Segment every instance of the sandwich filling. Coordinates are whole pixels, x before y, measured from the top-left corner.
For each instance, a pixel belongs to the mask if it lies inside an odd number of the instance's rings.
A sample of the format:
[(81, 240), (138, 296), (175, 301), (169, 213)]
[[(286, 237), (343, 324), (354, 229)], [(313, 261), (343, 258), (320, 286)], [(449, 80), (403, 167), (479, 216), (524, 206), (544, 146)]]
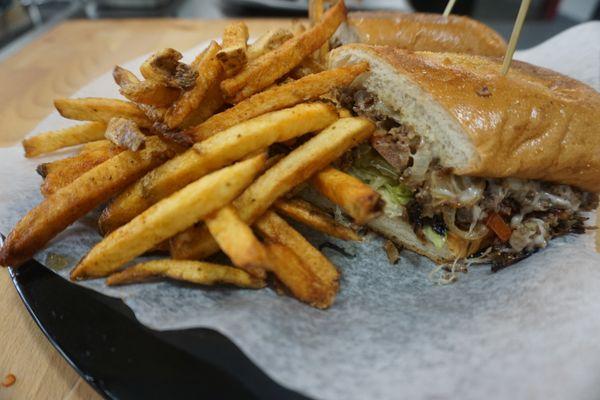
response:
[(570, 233), (584, 233), (586, 229), (583, 212), (594, 210), (598, 204), (598, 196), (567, 185), (511, 178), (489, 179), (454, 175), (450, 170), (441, 166), (432, 151), (430, 143), (410, 126), (405, 125), (390, 117), (386, 107), (374, 94), (361, 87), (351, 87), (338, 91), (337, 98), (340, 104), (357, 115), (367, 117), (378, 126), (369, 144), (363, 144), (348, 154), (341, 167), (373, 187), (385, 201), (384, 213), (391, 218), (401, 218), (410, 223), (417, 237), (432, 244), (437, 248), (452, 247), (460, 258), (484, 253), (486, 261), (491, 262), (494, 271), (505, 267), (545, 247), (550, 239)]

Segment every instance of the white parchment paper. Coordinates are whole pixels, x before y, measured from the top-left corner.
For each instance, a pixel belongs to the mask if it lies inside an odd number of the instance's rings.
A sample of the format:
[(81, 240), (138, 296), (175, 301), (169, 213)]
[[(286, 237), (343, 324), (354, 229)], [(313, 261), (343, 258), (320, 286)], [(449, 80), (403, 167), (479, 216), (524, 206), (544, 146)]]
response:
[[(486, 399), (591, 399), (600, 397), (600, 259), (593, 249), (593, 237), (589, 235), (556, 239), (547, 249), (510, 268), (492, 274), (486, 266), (474, 268), (454, 285), (436, 286), (426, 278), (434, 265), (418, 256), (405, 251), (398, 265), (389, 265), (378, 238), (360, 244), (336, 243), (345, 249), (346, 255), (328, 248), (323, 250), (342, 271), (341, 291), (333, 307), (326, 311), (315, 310), (290, 298), (277, 296), (271, 289), (258, 291), (227, 289), (208, 290), (178, 283), (162, 282), (108, 289), (101, 280), (78, 283), (111, 296), (121, 297), (134, 312), (141, 323), (158, 330), (198, 327), (213, 328), (228, 336), (264, 371), (281, 384), (316, 398), (329, 399), (443, 399), (447, 398)], [(600, 86), (600, 22), (579, 25), (535, 48), (518, 53), (516, 58), (551, 68), (584, 81), (599, 90)], [(0, 149), (0, 230), (5, 235), (26, 211), (41, 200), (38, 189), (41, 179), (35, 172), (35, 166), (46, 159), (26, 160), (19, 146)], [(95, 230), (95, 216), (89, 216), (68, 229), (36, 257), (43, 263), (50, 252), (68, 256), (72, 265), (57, 272), (66, 278), (73, 264), (100, 239)], [(118, 96), (115, 86), (108, 72), (83, 88), (75, 96)], [(33, 133), (70, 125), (54, 113), (41, 123)], [(135, 70), (143, 57), (125, 66)], [(321, 244), (324, 238), (312, 234), (313, 243)], [(197, 51), (187, 52), (188, 58)]]

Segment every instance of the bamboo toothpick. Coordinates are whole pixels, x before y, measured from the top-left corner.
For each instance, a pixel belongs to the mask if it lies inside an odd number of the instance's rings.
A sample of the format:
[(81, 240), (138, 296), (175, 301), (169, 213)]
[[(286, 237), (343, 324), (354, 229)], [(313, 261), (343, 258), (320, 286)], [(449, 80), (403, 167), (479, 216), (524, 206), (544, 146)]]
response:
[(520, 8), (511, 35), (506, 53), (503, 62), (502, 69), (501, 71), (502, 75), (506, 75), (510, 67), (512, 60), (516, 47), (521, 31), (523, 25), (530, 5), (532, 0), (522, 0)]
[(456, 2), (456, 0), (449, 0), (443, 13), (444, 18), (445, 17), (449, 16)]

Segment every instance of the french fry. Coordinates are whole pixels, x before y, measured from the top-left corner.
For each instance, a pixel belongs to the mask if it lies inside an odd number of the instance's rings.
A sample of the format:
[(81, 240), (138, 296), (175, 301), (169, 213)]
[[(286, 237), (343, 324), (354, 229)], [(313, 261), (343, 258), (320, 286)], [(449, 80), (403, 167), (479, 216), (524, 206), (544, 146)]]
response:
[(207, 218), (205, 222), (211, 234), (215, 239), (221, 249), (231, 260), (236, 267), (244, 270), (255, 277), (264, 278), (266, 274), (264, 268), (266, 264), (267, 258), (266, 252), (263, 246), (253, 233), (250, 227), (243, 222), (231, 206), (228, 206), (223, 208)]
[(150, 137), (147, 142), (146, 148), (139, 152), (125, 151), (86, 172), (70, 184), (60, 189), (40, 203), (19, 221), (7, 238), (0, 252), (0, 265), (7, 266), (18, 266), (29, 259), (50, 240), (76, 220), (107, 200), (166, 159), (171, 153), (169, 146), (156, 137)]
[(333, 34), (345, 18), (346, 10), (343, 0), (339, 0), (336, 5), (327, 11), (320, 22), (304, 33), (287, 41), (276, 49), (263, 55), (249, 64), (237, 75), (222, 82), (221, 87), (226, 97), (236, 103), (254, 94), (271, 85), (298, 65), (305, 58), (321, 47)]
[(25, 151), (25, 157), (35, 157), (43, 154), (52, 152), (63, 148), (103, 139), (106, 126), (105, 122), (90, 122), (83, 124), (74, 126), (59, 130), (46, 132), (40, 134), (23, 140), (22, 144)]
[[(100, 150), (105, 150), (116, 147), (112, 143), (104, 138), (103, 139), (90, 142), (83, 145), (79, 153), (80, 155), (88, 152)], [(56, 160), (59, 161), (61, 160)]]
[(199, 107), (194, 110), (188, 115), (182, 128), (186, 128), (198, 125), (212, 116), (223, 108), (224, 102), (220, 86), (220, 80), (215, 80), (210, 86), (205, 98), (201, 103)]
[(56, 99), (54, 102), (55, 107), (62, 116), (69, 119), (87, 121), (95, 121), (107, 124), (111, 118), (120, 117), (132, 120), (141, 128), (150, 128), (152, 124), (150, 120), (146, 117), (143, 111), (138, 108), (135, 104), (129, 102), (116, 99), (98, 98), (80, 98), (78, 99)]
[(76, 156), (50, 163), (43, 167), (45, 174), (45, 178), (40, 190), (43, 195), (47, 197), (69, 184), (89, 170), (101, 164), (111, 158), (121, 153), (123, 149), (109, 143), (109, 146), (83, 152)]
[(225, 48), (244, 44), (247, 42), (249, 34), (248, 33), (248, 28), (245, 23), (240, 21), (241, 22), (233, 22), (227, 25), (225, 28), (222, 40), (222, 47)]
[(223, 48), (217, 53), (217, 57), (220, 62), (227, 77), (230, 77), (236, 74), (245, 64), (247, 60), (246, 50), (247, 52), (248, 29), (245, 23), (241, 22), (235, 22), (226, 26), (223, 37), (222, 46)]
[(257, 39), (254, 43), (247, 48), (247, 57), (248, 61), (254, 60), (268, 52), (280, 47), (284, 42), (292, 38), (293, 34), (289, 30), (282, 28), (274, 29), (268, 31)]
[(338, 111), (340, 118), (348, 118), (353, 116), (351, 112), (346, 108), (340, 107), (342, 108), (338, 108)]
[(117, 148), (107, 140), (99, 140), (97, 141), (91, 142), (84, 145), (77, 156), (69, 157), (41, 164), (36, 167), (36, 171), (40, 176), (45, 177), (54, 172), (62, 169), (66, 169), (75, 162), (77, 158), (88, 153), (99, 151), (102, 152), (108, 152), (110, 149)]
[[(262, 175), (235, 200), (233, 204), (242, 220), (251, 225), (261, 215), (280, 197), (311, 177), (315, 173), (328, 165), (348, 150), (370, 136), (375, 128), (369, 120), (362, 118), (345, 118), (339, 120), (305, 143), (294, 150)], [(179, 234), (171, 239), (171, 254), (174, 259), (201, 259), (215, 253), (219, 249), (216, 243), (206, 228), (202, 226), (191, 228)]]
[(181, 53), (171, 48), (165, 48), (153, 54), (147, 59), (144, 62), (140, 68), (140, 72), (145, 79), (157, 81), (155, 82), (169, 83), (182, 57)]
[(113, 70), (113, 78), (116, 84), (121, 87), (131, 84), (135, 84), (140, 82), (139, 78), (132, 72), (124, 68), (117, 65)]
[[(333, 264), (320, 252), (314, 247), (298, 232), (274, 212), (268, 211), (257, 221), (255, 226), (261, 235), (266, 239), (271, 242), (280, 244), (291, 250), (300, 259), (302, 264), (308, 269), (318, 284), (312, 284), (312, 292), (313, 298), (303, 300), (318, 308), (327, 308), (332, 304), (339, 287), (339, 272)], [(285, 284), (284, 279), (280, 278)]]
[(220, 49), (220, 47), (214, 40), (209, 46), (206, 51), (201, 54), (196, 64), (196, 71), (198, 74), (195, 81), (195, 85), (190, 89), (182, 93), (178, 100), (174, 102), (165, 115), (164, 120), (167, 126), (171, 129), (185, 125), (186, 118), (195, 110), (199, 108), (202, 102), (205, 100), (211, 86), (222, 78), (223, 72), (222, 66), (215, 56)]
[(311, 183), (321, 194), (340, 207), (359, 225), (363, 225), (382, 213), (383, 204), (380, 195), (369, 186), (356, 178), (343, 172), (333, 168), (327, 168), (319, 173), (312, 179)]
[(136, 83), (131, 83), (121, 86), (119, 92), (127, 99), (136, 103), (141, 103), (151, 105), (157, 107), (165, 107), (170, 106), (173, 102), (177, 100), (181, 93), (181, 89), (169, 86), (159, 82), (148, 80), (147, 80)]
[(125, 148), (132, 151), (137, 151), (144, 146), (147, 137), (140, 131), (138, 127), (133, 121), (123, 118), (112, 118), (109, 122), (106, 129), (105, 137), (114, 144), (122, 148)]
[(309, 103), (263, 115), (234, 126), (200, 143), (154, 170), (115, 199), (107, 208), (100, 219), (99, 225), (102, 232), (107, 233), (126, 223), (156, 202), (209, 172), (224, 166), (258, 150), (266, 148), (273, 143), (282, 141), (324, 128), (336, 120), (337, 115), (332, 107), (323, 103)]
[(194, 86), (197, 74), (195, 70), (187, 65), (180, 62), (182, 55), (177, 51), (171, 48), (167, 48), (155, 53), (144, 62), (140, 68), (140, 72), (146, 80), (156, 82), (174, 88), (189, 89)]
[(154, 125), (157, 123), (162, 123), (163, 120), (168, 108), (162, 107), (157, 107), (145, 104), (138, 104), (138, 108), (140, 108), (146, 116)]
[(71, 273), (71, 279), (78, 279), (107, 276), (129, 261), (149, 250), (179, 232), (191, 226), (232, 201), (245, 187), (249, 185), (265, 163), (266, 155), (262, 154), (212, 173), (190, 184), (169, 197), (164, 199), (106, 237), (85, 256)]
[(195, 141), (202, 141), (216, 133), (247, 120), (269, 112), (278, 110), (310, 100), (315, 99), (337, 87), (345, 86), (349, 84), (359, 75), (368, 70), (368, 63), (361, 63), (339, 68), (304, 77), (296, 81), (281, 85), (257, 94), (237, 104), (233, 107), (211, 117), (201, 124), (188, 130), (187, 134)]
[(107, 278), (106, 283), (111, 286), (120, 285), (139, 282), (143, 282), (156, 277), (163, 277), (204, 285), (228, 284), (244, 288), (260, 289), (265, 286), (264, 280), (253, 276), (244, 271), (224, 265), (195, 261), (162, 259), (138, 264), (123, 271), (115, 273)]
[(318, 280), (302, 261), (300, 257), (289, 248), (279, 243), (270, 242), (266, 240), (266, 248), (269, 255), (270, 269), (284, 286), (297, 299), (316, 307), (326, 308), (326, 304), (322, 297), (321, 293), (324, 291), (321, 284)]
[(331, 236), (344, 240), (360, 241), (361, 237), (352, 229), (337, 222), (329, 215), (317, 207), (308, 202), (301, 199), (294, 198), (286, 200), (278, 200), (274, 205), (275, 209), (285, 215), (307, 226)]
[(363, 141), (371, 135), (375, 126), (368, 120), (364, 118), (346, 118), (337, 121), (308, 141), (294, 150), (256, 180), (234, 203), (243, 219), (247, 221), (253, 221), (261, 215), (272, 205), (275, 200), (309, 178), (315, 173), (323, 168), (339, 157), (349, 149)]
[[(324, 0), (309, 0), (309, 19), (312, 25), (314, 25), (320, 21), (323, 17), (324, 11)], [(327, 40), (319, 50), (318, 58), (321, 63), (324, 63), (326, 59), (326, 56), (329, 50), (329, 44)]]
[(324, 7), (323, 0), (309, 0), (308, 8), (308, 12), (309, 18), (311, 25), (314, 25), (320, 21), (323, 15)]

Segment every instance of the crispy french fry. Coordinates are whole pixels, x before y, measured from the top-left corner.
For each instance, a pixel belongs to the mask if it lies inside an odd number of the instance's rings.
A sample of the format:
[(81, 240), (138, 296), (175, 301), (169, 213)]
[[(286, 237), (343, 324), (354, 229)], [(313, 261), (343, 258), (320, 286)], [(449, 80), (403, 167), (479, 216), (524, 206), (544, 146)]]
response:
[(282, 141), (324, 128), (336, 120), (337, 115), (332, 107), (323, 103), (309, 103), (267, 114), (234, 126), (202, 142), (196, 144), (193, 148), (164, 164), (140, 180), (113, 201), (101, 216), (99, 224), (102, 232), (107, 233), (126, 223), (156, 202), (209, 172), (224, 166), (258, 150), (266, 148), (273, 143)]
[[(332, 304), (339, 287), (339, 272), (333, 264), (320, 252), (314, 247), (298, 232), (274, 212), (268, 211), (257, 221), (255, 226), (261, 235), (271, 242), (278, 243), (293, 251), (314, 277), (319, 284), (312, 284), (313, 294), (315, 297), (309, 300), (301, 299), (316, 307), (327, 308)], [(285, 283), (284, 279), (280, 278)]]
[(223, 72), (222, 66), (215, 56), (220, 49), (220, 45), (213, 41), (205, 52), (202, 53), (197, 63), (196, 71), (198, 74), (195, 81), (195, 85), (187, 91), (183, 92), (177, 101), (173, 103), (165, 115), (164, 118), (166, 125), (171, 129), (185, 125), (186, 118), (195, 110), (198, 108), (205, 99), (209, 90), (214, 83), (222, 78)]
[(103, 138), (103, 139), (90, 142), (83, 145), (79, 153), (80, 155), (88, 152), (100, 150), (105, 150), (116, 147), (111, 142)]
[(339, 107), (338, 111), (340, 118), (348, 118), (353, 116), (351, 112), (346, 108), (342, 108), (344, 107), (340, 108)]
[(309, 0), (308, 8), (308, 12), (309, 18), (311, 25), (315, 25), (317, 23), (322, 19), (324, 11), (324, 7), (323, 0)]
[(41, 164), (36, 167), (36, 171), (40, 176), (45, 177), (54, 172), (64, 168), (69, 168), (69, 164), (73, 163), (75, 159), (85, 154), (98, 151), (103, 152), (108, 152), (110, 149), (117, 148), (107, 140), (99, 140), (88, 143), (82, 146), (81, 150), (77, 156), (69, 157)]
[[(309, 3), (309, 19), (313, 25), (319, 22), (323, 18), (324, 10), (324, 0), (310, 0)], [(327, 55), (329, 51), (329, 41), (326, 41), (318, 51), (318, 59), (321, 63), (325, 63)]]
[(293, 151), (255, 181), (234, 203), (244, 220), (253, 221), (266, 211), (275, 200), (309, 178), (315, 173), (329, 164), (349, 149), (363, 141), (371, 135), (375, 127), (369, 120), (362, 118), (345, 118), (337, 121), (317, 135)]
[(225, 48), (239, 45), (246, 44), (249, 35), (248, 32), (248, 28), (244, 22), (238, 21), (240, 22), (233, 22), (227, 25), (225, 28), (222, 40), (222, 47)]
[(187, 65), (180, 62), (182, 55), (177, 51), (171, 48), (167, 48), (155, 53), (144, 62), (140, 68), (140, 72), (145, 79), (159, 83), (171, 87), (184, 89), (188, 89), (194, 86), (197, 73)]
[(89, 170), (117, 155), (124, 150), (109, 143), (109, 146), (83, 152), (76, 156), (50, 163), (44, 167), (46, 175), (40, 190), (45, 197), (49, 196), (69, 184)]
[(162, 123), (163, 120), (168, 108), (162, 107), (151, 106), (151, 105), (140, 103), (138, 106), (146, 116), (153, 124), (158, 123)]
[(267, 259), (266, 252), (263, 246), (253, 233), (250, 227), (243, 222), (231, 206), (227, 206), (207, 218), (205, 222), (212, 236), (214, 237), (222, 251), (229, 257), (235, 266), (244, 270), (254, 276), (261, 278), (265, 277), (265, 267)]
[(181, 93), (181, 89), (174, 87), (168, 86), (160, 82), (149, 80), (122, 85), (119, 92), (127, 99), (136, 103), (141, 103), (151, 105), (157, 107), (165, 107), (170, 106), (173, 102), (177, 100)]
[(223, 68), (226, 77), (232, 77), (241, 70), (246, 63), (247, 58), (245, 50), (245, 46), (239, 45), (234, 47), (228, 47), (221, 50), (217, 53), (217, 57)]
[(360, 63), (349, 66), (338, 68), (307, 76), (299, 80), (282, 85), (257, 94), (227, 110), (215, 115), (196, 127), (188, 130), (187, 134), (195, 141), (202, 141), (216, 133), (249, 119), (269, 112), (278, 110), (317, 98), (337, 87), (349, 85), (358, 75), (368, 70), (368, 63)]
[(328, 168), (315, 175), (311, 182), (314, 187), (323, 195), (335, 204), (341, 207), (358, 225), (363, 225), (382, 213), (383, 204), (380, 195), (369, 186), (356, 178), (343, 172), (333, 168)]
[(302, 261), (299, 256), (286, 246), (281, 244), (267, 241), (266, 248), (269, 256), (270, 266), (270, 270), (289, 291), (297, 299), (316, 307), (323, 308), (327, 307), (322, 294), (323, 291), (321, 283)]
[(361, 237), (353, 230), (335, 221), (331, 216), (312, 204), (301, 199), (294, 198), (286, 200), (279, 200), (275, 203), (274, 207), (283, 214), (301, 223), (331, 236), (344, 240), (360, 241)]
[(140, 82), (139, 78), (132, 72), (124, 68), (117, 65), (113, 70), (113, 78), (116, 84), (121, 87), (131, 84), (135, 84)]
[(212, 173), (196, 181), (161, 201), (106, 237), (85, 256), (71, 273), (71, 279), (79, 279), (106, 276), (120, 268), (124, 264), (154, 247), (175, 234), (191, 226), (232, 201), (254, 178), (266, 161), (266, 155), (262, 154)]
[(240, 287), (257, 289), (265, 286), (264, 280), (253, 276), (244, 271), (224, 265), (194, 261), (162, 259), (138, 264), (123, 271), (115, 273), (107, 278), (106, 283), (112, 286), (146, 281), (153, 278), (162, 277), (204, 285), (229, 284)]
[(135, 122), (124, 118), (112, 118), (109, 122), (106, 129), (105, 137), (114, 144), (122, 148), (125, 148), (132, 151), (137, 151), (144, 146), (147, 137), (141, 132)]
[(198, 125), (212, 116), (223, 108), (224, 102), (220, 86), (220, 80), (215, 80), (209, 88), (205, 98), (201, 103), (198, 108), (194, 109), (187, 117), (182, 128), (186, 128)]
[(70, 184), (57, 191), (33, 209), (18, 222), (9, 235), (0, 251), (0, 265), (7, 266), (18, 266), (30, 258), (50, 240), (73, 222), (104, 202), (134, 181), (166, 159), (171, 153), (169, 146), (156, 137), (148, 138), (147, 147), (139, 152), (125, 151), (86, 172)]
[(23, 140), (22, 144), (25, 151), (25, 157), (33, 157), (58, 150), (64, 148), (102, 139), (107, 125), (103, 122), (90, 122), (59, 130), (46, 132), (40, 134)]
[(108, 123), (111, 118), (118, 117), (126, 118), (134, 121), (139, 127), (146, 128), (150, 128), (152, 124), (150, 120), (146, 117), (143, 111), (138, 108), (135, 104), (117, 99), (97, 98), (82, 98), (78, 99), (55, 99), (54, 104), (59, 113), (64, 117), (70, 119), (86, 121), (94, 121)]
[[(369, 137), (375, 128), (369, 120), (362, 118), (347, 118), (339, 120), (305, 143), (294, 150), (262, 175), (235, 200), (233, 204), (242, 220), (250, 225), (261, 215), (280, 197), (311, 177), (315, 173), (328, 165), (349, 149)], [(192, 227), (171, 239), (171, 254), (174, 259), (202, 259), (218, 251), (218, 247), (205, 227)]]
[(254, 94), (271, 85), (298, 65), (305, 58), (321, 47), (333, 34), (345, 18), (346, 10), (343, 0), (339, 0), (337, 4), (327, 11), (320, 22), (300, 36), (292, 38), (276, 49), (263, 55), (249, 64), (237, 75), (222, 82), (221, 87), (226, 97), (236, 103)]
[(293, 34), (287, 29), (280, 28), (274, 29), (268, 31), (257, 39), (254, 43), (247, 48), (247, 58), (249, 62), (280, 46), (286, 41), (292, 38)]
[(241, 22), (235, 22), (226, 26), (223, 37), (222, 46), (223, 48), (217, 53), (217, 57), (223, 68), (227, 77), (230, 77), (237, 73), (245, 64), (247, 59), (246, 50), (247, 52), (248, 29), (245, 23)]

